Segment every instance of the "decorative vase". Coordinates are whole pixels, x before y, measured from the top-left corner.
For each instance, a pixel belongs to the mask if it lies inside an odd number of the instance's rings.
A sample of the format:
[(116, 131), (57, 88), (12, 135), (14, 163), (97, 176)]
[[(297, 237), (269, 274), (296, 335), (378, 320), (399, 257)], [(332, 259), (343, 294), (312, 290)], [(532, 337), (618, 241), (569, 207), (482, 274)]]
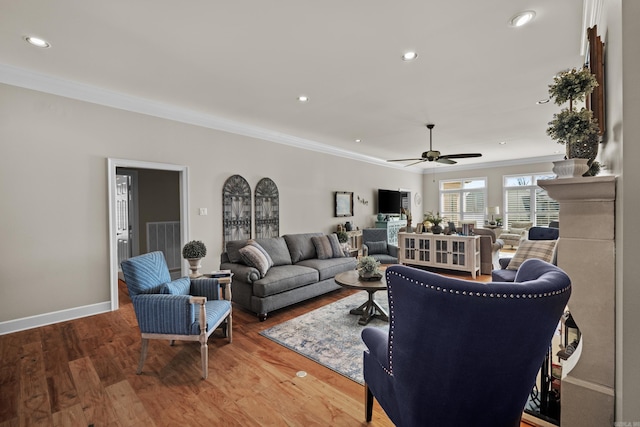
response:
[(435, 225), (431, 227), (431, 230), (433, 234), (441, 234), (443, 230), (441, 226), (439, 225)]
[(345, 231), (352, 231), (352, 223), (350, 222), (346, 222), (345, 225)]
[(572, 158), (558, 161), (554, 161), (552, 171), (556, 174), (559, 179), (565, 178), (580, 177), (589, 170), (588, 159)]
[(190, 258), (189, 260), (188, 258), (189, 265), (190, 271), (191, 269), (191, 274), (188, 276), (191, 278), (197, 278), (202, 276), (202, 274), (198, 271), (201, 266), (200, 262), (202, 258)]
[(383, 221), (385, 217), (384, 214), (380, 213), (378, 213), (377, 216), (377, 220), (379, 221)]

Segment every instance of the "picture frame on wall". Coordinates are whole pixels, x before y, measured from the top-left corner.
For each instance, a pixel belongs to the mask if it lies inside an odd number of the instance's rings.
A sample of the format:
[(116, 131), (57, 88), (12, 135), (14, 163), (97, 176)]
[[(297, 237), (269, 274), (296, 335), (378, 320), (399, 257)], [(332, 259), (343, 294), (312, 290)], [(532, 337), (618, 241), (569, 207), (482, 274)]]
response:
[(353, 216), (353, 192), (335, 192), (335, 217), (348, 217)]

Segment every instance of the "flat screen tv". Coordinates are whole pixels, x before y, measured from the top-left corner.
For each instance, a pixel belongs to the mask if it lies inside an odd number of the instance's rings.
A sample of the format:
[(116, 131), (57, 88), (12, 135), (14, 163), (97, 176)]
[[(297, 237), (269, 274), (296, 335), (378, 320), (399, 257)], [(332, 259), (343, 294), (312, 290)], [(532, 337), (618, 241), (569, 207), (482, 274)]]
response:
[(378, 192), (378, 213), (387, 214), (399, 214), (401, 211), (401, 192), (399, 191), (379, 189)]

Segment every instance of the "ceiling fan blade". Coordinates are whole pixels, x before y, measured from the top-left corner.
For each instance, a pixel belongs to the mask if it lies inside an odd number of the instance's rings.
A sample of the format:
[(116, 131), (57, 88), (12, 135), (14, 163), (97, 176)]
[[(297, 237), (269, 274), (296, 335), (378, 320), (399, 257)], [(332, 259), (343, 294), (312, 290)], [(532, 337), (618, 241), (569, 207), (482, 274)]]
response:
[(428, 160), (426, 159), (422, 159), (413, 163), (411, 163), (405, 166), (406, 167), (412, 166), (419, 163), (422, 163)]
[(479, 153), (464, 153), (462, 154), (457, 154), (443, 155), (439, 157), (441, 158), (456, 159), (471, 158), (480, 157), (483, 155)]
[(394, 162), (411, 161), (422, 161), (425, 159), (419, 158), (409, 158), (407, 159), (401, 159), (387, 160), (387, 162)]
[(435, 161), (439, 163), (447, 164), (452, 165), (452, 164), (456, 164), (457, 162), (446, 157), (441, 157), (435, 160)]

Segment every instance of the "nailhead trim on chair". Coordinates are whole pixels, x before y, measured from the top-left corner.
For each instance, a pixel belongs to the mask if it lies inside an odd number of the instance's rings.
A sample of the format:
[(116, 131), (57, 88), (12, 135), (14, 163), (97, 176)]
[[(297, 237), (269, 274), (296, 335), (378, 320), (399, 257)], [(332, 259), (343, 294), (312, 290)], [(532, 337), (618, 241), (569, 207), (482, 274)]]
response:
[[(443, 288), (439, 286), (430, 285), (407, 277), (396, 272), (391, 272), (386, 270), (386, 279), (388, 283), (391, 274), (392, 274), (429, 289), (457, 295), (468, 296), (496, 298), (524, 298), (541, 298), (559, 295), (568, 291), (571, 287), (571, 284), (560, 290), (553, 292), (547, 292), (539, 294), (528, 294), (524, 295), (518, 294), (507, 294), (479, 292), (469, 292)], [(381, 366), (384, 371), (389, 375), (393, 375), (393, 349), (394, 323), (394, 315), (393, 292), (389, 289), (389, 308), (390, 312), (389, 339), (389, 369)]]

